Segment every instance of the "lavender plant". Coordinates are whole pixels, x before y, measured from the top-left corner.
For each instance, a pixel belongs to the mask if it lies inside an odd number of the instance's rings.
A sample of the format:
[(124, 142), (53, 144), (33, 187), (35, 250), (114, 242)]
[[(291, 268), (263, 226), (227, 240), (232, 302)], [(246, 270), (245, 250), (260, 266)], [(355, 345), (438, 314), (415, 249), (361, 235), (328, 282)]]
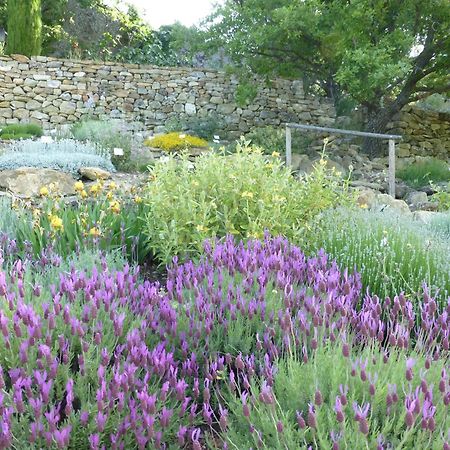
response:
[[(432, 448), (447, 448), (448, 408), (450, 397), (448, 369), (450, 301), (442, 308), (425, 288), (420, 308), (402, 294), (383, 300), (368, 294), (362, 299), (360, 275), (341, 272), (323, 251), (310, 259), (282, 237), (236, 244), (230, 235), (222, 243), (206, 244), (204, 257), (198, 264), (173, 262), (165, 287), (140, 281), (132, 270), (109, 271), (107, 265), (89, 274), (74, 270), (62, 275), (48, 295), (38, 287), (24, 284), (24, 264), (18, 260), (8, 272), (0, 271), (0, 357), (2, 394), (0, 405), (0, 448), (7, 448), (16, 443), (48, 448), (195, 448), (303, 448), (410, 448), (412, 442)], [(422, 317), (419, 327), (415, 320), (417, 313)]]
[(314, 254), (321, 247), (344, 268), (351, 270), (358, 270), (361, 274), (364, 287), (381, 297), (391, 296), (403, 291), (409, 296), (416, 296), (420, 301), (422, 284), (426, 283), (433, 292), (445, 303), (450, 293), (450, 244), (448, 240), (402, 216), (387, 213), (361, 210), (350, 210), (342, 208), (335, 211), (328, 211), (312, 229), (306, 241), (310, 252)]

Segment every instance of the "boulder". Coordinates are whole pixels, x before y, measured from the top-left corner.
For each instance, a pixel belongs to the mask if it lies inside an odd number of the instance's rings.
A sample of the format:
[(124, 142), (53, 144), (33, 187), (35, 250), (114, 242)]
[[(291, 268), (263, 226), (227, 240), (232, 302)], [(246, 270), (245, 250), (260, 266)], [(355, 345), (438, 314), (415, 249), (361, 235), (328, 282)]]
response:
[(405, 199), (406, 202), (412, 207), (419, 207), (420, 205), (428, 202), (428, 197), (426, 193), (425, 192), (417, 191), (413, 191), (409, 193), (408, 193)]
[(375, 208), (380, 211), (394, 211), (403, 214), (411, 214), (408, 204), (403, 200), (398, 200), (394, 198), (388, 194), (377, 194), (376, 199)]
[(109, 179), (111, 176), (110, 172), (100, 168), (90, 167), (83, 167), (79, 169), (79, 171), (80, 175), (84, 178), (93, 181), (95, 181), (100, 179), (105, 180), (105, 179)]
[(376, 203), (377, 196), (378, 192), (371, 189), (369, 189), (365, 188), (365, 189), (358, 190), (357, 203), (361, 208), (368, 209), (372, 209)]
[(74, 194), (74, 178), (69, 174), (51, 169), (43, 168), (29, 168), (25, 167), (17, 169), (0, 171), (0, 188), (5, 189), (16, 195), (28, 197), (38, 196), (41, 187), (49, 185), (53, 183), (55, 186), (55, 191), (62, 195), (69, 195)]

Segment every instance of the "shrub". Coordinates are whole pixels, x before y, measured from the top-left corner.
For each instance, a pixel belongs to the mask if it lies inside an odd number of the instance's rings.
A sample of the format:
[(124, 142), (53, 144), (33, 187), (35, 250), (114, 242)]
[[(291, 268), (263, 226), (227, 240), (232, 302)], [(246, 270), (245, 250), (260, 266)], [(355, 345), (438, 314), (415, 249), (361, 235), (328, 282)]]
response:
[(138, 192), (133, 187), (132, 192), (125, 193), (118, 191), (114, 183), (103, 184), (99, 181), (86, 190), (82, 182), (78, 181), (74, 184), (77, 192), (77, 198), (69, 203), (64, 199), (59, 198), (57, 192), (53, 192), (48, 188), (49, 194), (42, 198), (41, 203), (33, 205), (28, 202), (20, 202), (15, 205), (16, 224), (15, 229), (19, 250), (23, 253), (26, 249), (27, 242), (36, 256), (49, 246), (65, 258), (78, 249), (120, 250), (133, 261), (143, 261), (148, 253), (146, 242), (141, 232), (142, 223), (141, 218), (144, 213), (144, 206)]
[(173, 118), (168, 120), (165, 125), (166, 132), (179, 132), (179, 130), (186, 132), (199, 137), (207, 141), (213, 140), (215, 135), (221, 135), (224, 125), (223, 120), (215, 114), (212, 114), (205, 117), (196, 116), (180, 118)]
[(17, 224), (17, 218), (14, 212), (12, 211), (11, 206), (12, 203), (10, 198), (0, 196), (0, 233), (6, 233), (10, 236), (14, 237)]
[[(378, 439), (388, 448), (410, 448), (413, 441), (423, 448), (442, 446), (446, 437), (447, 411), (450, 400), (446, 367), (448, 356), (448, 316), (425, 291), (420, 310), (402, 295), (385, 302), (367, 294), (360, 308), (361, 286), (358, 274), (341, 273), (322, 251), (310, 259), (281, 237), (236, 244), (230, 236), (222, 243), (206, 245), (202, 263), (171, 266), (164, 291), (158, 284), (142, 283), (128, 266), (116, 273), (102, 261), (100, 270), (60, 273), (49, 293), (36, 284), (24, 289), (29, 262), (17, 261), (6, 272), (0, 269), (0, 344), (0, 383), (2, 387), (2, 426), (0, 433), (0, 448), (31, 445), (37, 448), (202, 448), (203, 443), (221, 447), (254, 448), (259, 441), (268, 448), (330, 448), (331, 439), (338, 436), (352, 448), (374, 448)], [(422, 318), (421, 328), (415, 328), (413, 319), (418, 312)], [(339, 421), (337, 414), (341, 409), (346, 421)], [(308, 419), (308, 403), (314, 404)]]
[(444, 302), (450, 293), (449, 242), (443, 240), (419, 225), (412, 223), (409, 217), (386, 213), (360, 210), (354, 211), (340, 209), (325, 214), (311, 231), (308, 241), (308, 245), (312, 253), (322, 248), (343, 267), (361, 272), (364, 287), (381, 297), (391, 296), (398, 292), (405, 292), (409, 295), (420, 294), (422, 284), (426, 283), (434, 292), (440, 290), (439, 296)]
[(398, 178), (402, 179), (410, 185), (414, 187), (422, 187), (427, 185), (431, 182), (435, 182), (450, 181), (450, 166), (444, 161), (431, 158), (414, 163), (406, 166), (400, 170), (397, 171)]
[(203, 139), (197, 137), (184, 134), (180, 132), (174, 132), (170, 133), (158, 135), (145, 141), (145, 145), (167, 151), (183, 150), (188, 149), (195, 147), (207, 147), (208, 143)]
[(435, 201), (438, 205), (438, 209), (441, 211), (449, 211), (450, 209), (450, 183), (448, 183), (446, 189), (432, 185), (435, 190), (435, 192), (431, 197), (431, 201)]
[(33, 124), (12, 124), (10, 125), (2, 126), (0, 129), (0, 139), (8, 140), (11, 139), (25, 139), (33, 137), (39, 137), (43, 135), (43, 130), (39, 125)]
[[(132, 144), (132, 137), (129, 133), (122, 129), (123, 125), (119, 121), (111, 120), (104, 121), (94, 120), (87, 120), (79, 122), (72, 126), (71, 131), (74, 138), (81, 141), (87, 142), (87, 141), (95, 143), (104, 149), (108, 150), (111, 155), (111, 161), (118, 170), (127, 170), (130, 164)], [(114, 155), (114, 148), (121, 148), (124, 154), (122, 156), (118, 155)]]
[(430, 228), (439, 235), (443, 236), (445, 238), (450, 239), (450, 211), (438, 215), (432, 219), (429, 225)]
[(7, 147), (5, 152), (0, 157), (0, 170), (15, 169), (23, 167), (49, 168), (71, 173), (75, 175), (81, 167), (98, 167), (110, 171), (115, 171), (114, 167), (111, 163), (110, 158), (108, 153), (95, 145), (86, 143), (86, 144), (69, 139), (46, 143), (29, 140), (19, 141), (11, 144)]
[(261, 237), (266, 229), (275, 234), (282, 234), (299, 241), (303, 233), (303, 227), (321, 211), (340, 203), (349, 203), (349, 195), (345, 184), (325, 168), (325, 164), (317, 164), (315, 172), (298, 182), (289, 170), (283, 167), (277, 158), (264, 156), (259, 149), (253, 149), (239, 143), (236, 153), (230, 155), (210, 153), (205, 154), (196, 159), (195, 167), (185, 156), (180, 162), (171, 156), (168, 161), (156, 163), (150, 172), (153, 180), (149, 183), (146, 194), (148, 211), (145, 217), (145, 229), (150, 247), (161, 262), (168, 263), (175, 254), (183, 258), (194, 257), (200, 253), (204, 239), (225, 236), (228, 232), (240, 238)]

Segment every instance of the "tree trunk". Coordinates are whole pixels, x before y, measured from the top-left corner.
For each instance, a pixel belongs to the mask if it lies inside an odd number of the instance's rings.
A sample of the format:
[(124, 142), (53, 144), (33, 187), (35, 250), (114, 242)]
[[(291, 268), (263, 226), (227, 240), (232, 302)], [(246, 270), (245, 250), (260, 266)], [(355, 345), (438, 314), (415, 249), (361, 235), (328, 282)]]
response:
[[(387, 108), (383, 108), (378, 111), (374, 112), (369, 115), (369, 119), (365, 128), (365, 132), (378, 133), (384, 134), (386, 130), (386, 126), (390, 121), (393, 116), (396, 112), (392, 112)], [(383, 140), (376, 138), (370, 138), (366, 137), (363, 141), (363, 151), (367, 153), (371, 159), (377, 156), (382, 156), (386, 146), (384, 145)]]

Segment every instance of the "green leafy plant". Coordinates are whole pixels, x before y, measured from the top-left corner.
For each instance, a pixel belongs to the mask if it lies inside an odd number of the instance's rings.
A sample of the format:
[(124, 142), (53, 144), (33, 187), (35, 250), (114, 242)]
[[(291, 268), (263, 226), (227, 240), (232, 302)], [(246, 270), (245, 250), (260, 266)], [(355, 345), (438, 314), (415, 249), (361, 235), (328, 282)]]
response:
[(147, 245), (141, 233), (142, 224), (141, 219), (144, 213), (144, 207), (141, 196), (134, 189), (130, 192), (119, 192), (113, 182), (105, 184), (97, 182), (87, 189), (79, 180), (75, 185), (77, 193), (77, 199), (69, 203), (50, 188), (44, 187), (40, 190), (43, 195), (40, 203), (33, 205), (28, 202), (15, 202), (13, 213), (15, 217), (15, 234), (18, 241), (18, 245), (23, 253), (26, 249), (26, 242), (31, 247), (33, 254), (37, 255), (50, 245), (63, 257), (67, 257), (77, 249), (121, 250), (130, 260), (142, 262), (148, 254)]
[(213, 139), (215, 135), (220, 135), (224, 125), (223, 120), (216, 115), (212, 114), (205, 117), (196, 116), (181, 118), (170, 118), (165, 124), (165, 128), (167, 132), (177, 132), (180, 130), (209, 141)]
[(83, 143), (73, 140), (66, 139), (49, 143), (29, 140), (19, 141), (10, 144), (5, 148), (5, 152), (0, 157), (0, 170), (15, 169), (22, 167), (49, 168), (63, 171), (76, 175), (78, 171), (81, 167), (98, 167), (110, 171), (115, 171), (114, 167), (111, 163), (109, 155), (107, 151), (93, 144), (87, 143)]
[(439, 291), (439, 298), (444, 302), (450, 292), (450, 270), (449, 261), (450, 243), (440, 238), (434, 233), (419, 225), (412, 223), (410, 218), (384, 212), (340, 209), (324, 214), (310, 233), (307, 242), (310, 252), (323, 248), (341, 267), (360, 271), (364, 287), (383, 298), (402, 291), (411, 295), (420, 294), (421, 286), (425, 283), (435, 292)]
[(0, 139), (7, 140), (22, 139), (26, 139), (34, 137), (39, 137), (43, 135), (43, 130), (39, 125), (33, 124), (12, 124), (10, 125), (2, 126), (0, 129)]
[(235, 97), (236, 103), (240, 106), (245, 106), (251, 103), (256, 97), (258, 93), (258, 87), (252, 82), (241, 80), (239, 84), (236, 89)]
[(346, 183), (326, 168), (326, 162), (322, 160), (311, 175), (304, 177), (298, 182), (276, 157), (262, 155), (261, 149), (248, 147), (248, 141), (241, 141), (237, 146), (236, 153), (228, 155), (223, 153), (207, 153), (199, 157), (194, 164), (184, 157), (180, 161), (172, 157), (163, 162), (157, 162), (151, 171), (152, 180), (146, 190), (147, 213), (145, 217), (145, 229), (150, 247), (161, 263), (168, 263), (175, 254), (183, 258), (199, 255), (205, 238), (220, 238), (230, 233), (240, 238), (262, 237), (265, 229), (275, 235), (280, 234), (301, 241), (304, 227), (320, 212), (341, 203), (348, 204), (350, 199)]
[(444, 161), (432, 158), (425, 159), (406, 166), (397, 172), (398, 177), (414, 187), (421, 187), (426, 186), (431, 182), (435, 182), (450, 181), (450, 167), (448, 163)]
[(207, 141), (201, 138), (194, 136), (189, 135), (179, 131), (165, 134), (157, 135), (153, 137), (146, 140), (145, 143), (146, 146), (152, 147), (160, 149), (167, 151), (184, 150), (189, 149), (195, 147), (207, 147), (208, 143)]
[(450, 210), (450, 183), (447, 184), (447, 188), (445, 189), (441, 187), (433, 185), (433, 183), (431, 183), (436, 192), (431, 196), (431, 200), (437, 202), (438, 204), (438, 209), (441, 211), (446, 211)]
[[(105, 149), (111, 154), (111, 160), (114, 166), (119, 170), (127, 170), (130, 164), (132, 144), (132, 136), (123, 129), (123, 125), (119, 121), (111, 120), (102, 121), (98, 120), (81, 121), (72, 126), (71, 133), (75, 139), (85, 142), (92, 142)], [(123, 150), (123, 155), (114, 155), (114, 148), (119, 148)]]

